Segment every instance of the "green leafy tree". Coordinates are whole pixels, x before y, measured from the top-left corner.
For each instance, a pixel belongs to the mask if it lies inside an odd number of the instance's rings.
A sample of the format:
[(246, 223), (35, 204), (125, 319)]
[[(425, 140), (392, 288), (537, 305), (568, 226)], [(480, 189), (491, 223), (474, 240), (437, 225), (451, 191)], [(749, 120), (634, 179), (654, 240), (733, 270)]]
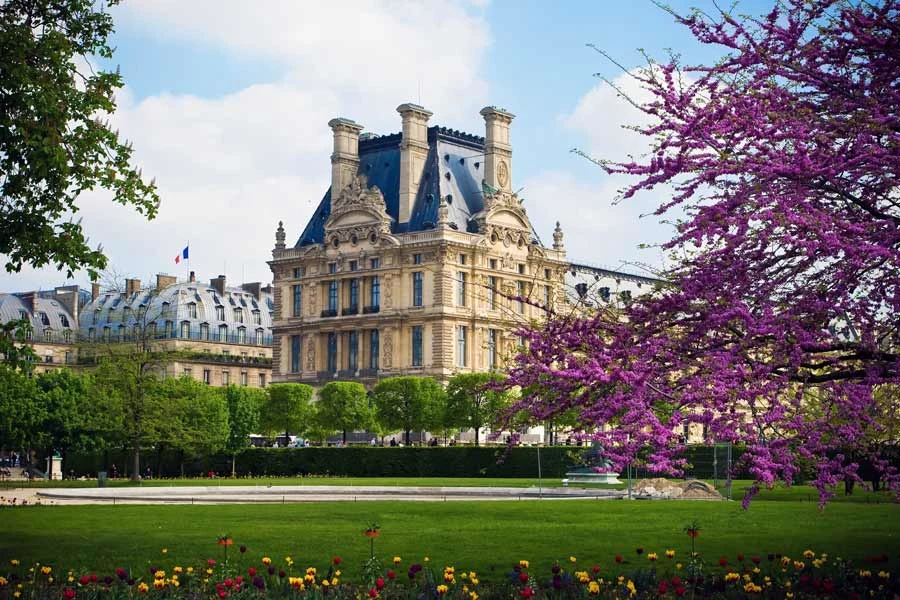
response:
[(162, 379), (153, 390), (156, 400), (157, 406), (161, 407), (166, 416), (165, 421), (159, 429), (156, 441), (158, 463), (156, 472), (160, 474), (162, 450), (168, 447), (177, 451), (181, 458), (182, 475), (185, 455), (212, 454), (225, 448), (229, 436), (228, 408), (221, 391), (186, 376), (177, 378), (171, 377)]
[(132, 160), (132, 148), (102, 117), (115, 111), (115, 91), (124, 85), (120, 73), (90, 68), (95, 57), (110, 59), (114, 51), (107, 41), (113, 30), (113, 21), (107, 9), (119, 0), (6, 0), (0, 4), (0, 186), (0, 253), (6, 256), (5, 270), (17, 273), (25, 263), (38, 267), (51, 264), (69, 275), (85, 267), (93, 277), (108, 262), (101, 248), (92, 249), (79, 221), (70, 218), (78, 209), (77, 200), (82, 192), (99, 188), (111, 191), (113, 200), (153, 219), (160, 204), (155, 183), (146, 182)]
[(35, 380), (25, 374), (6, 365), (0, 364), (0, 441), (0, 446), (7, 449), (23, 450), (38, 441), (40, 425), (43, 420), (43, 411), (38, 401), (39, 392)]
[(15, 369), (20, 369), (27, 372), (31, 372), (33, 364), (37, 357), (33, 349), (27, 342), (29, 335), (34, 332), (31, 323), (26, 319), (21, 319), (0, 324), (0, 365), (5, 365)]
[(229, 433), (226, 448), (232, 455), (232, 478), (236, 475), (235, 465), (237, 453), (250, 446), (250, 434), (258, 432), (260, 427), (260, 409), (267, 400), (266, 390), (228, 385), (223, 391), (229, 415)]
[[(135, 482), (140, 479), (140, 454), (142, 448), (168, 443), (179, 424), (171, 420), (172, 408), (167, 401), (167, 396), (157, 390), (166, 378), (166, 367), (182, 353), (178, 350), (155, 341), (157, 320), (172, 318), (166, 306), (158, 306), (150, 296), (140, 307), (133, 307), (133, 323), (122, 341), (99, 340), (80, 345), (79, 358), (96, 366), (93, 373), (99, 394), (110, 401), (110, 411), (118, 421), (117, 430), (121, 442), (130, 449), (132, 466), (131, 477)], [(113, 280), (110, 287), (115, 291), (117, 282)]]
[(288, 443), (290, 432), (302, 435), (309, 428), (312, 414), (311, 402), (313, 394), (313, 388), (305, 384), (283, 383), (270, 385), (267, 389), (268, 397), (262, 408), (260, 418), (260, 425), (263, 431), (270, 434), (283, 431), (285, 435), (285, 447)]
[(441, 426), (439, 416), (445, 400), (444, 388), (435, 380), (429, 377), (404, 376), (383, 379), (375, 387), (372, 394), (378, 420), (385, 430), (403, 430), (405, 435), (405, 443), (409, 446), (411, 430), (437, 429)]
[(479, 446), (479, 429), (498, 422), (502, 411), (509, 405), (508, 393), (490, 387), (503, 380), (502, 376), (492, 373), (461, 373), (451, 378), (446, 389), (446, 405), (442, 421), (446, 427), (471, 428), (475, 430), (475, 444)]
[(117, 423), (118, 439), (131, 450), (131, 478), (135, 481), (140, 480), (140, 458), (142, 447), (149, 447), (167, 439), (173, 426), (165, 397), (156, 391), (165, 375), (165, 363), (172, 358), (172, 353), (158, 348), (151, 344), (150, 338), (141, 334), (131, 343), (96, 344), (80, 348), (83, 357), (95, 360), (96, 366), (93, 372), (98, 394), (105, 396), (109, 400), (110, 409)]
[(315, 405), (315, 419), (319, 428), (326, 431), (342, 431), (343, 444), (347, 444), (347, 430), (361, 430), (370, 427), (374, 418), (373, 411), (370, 406), (366, 389), (362, 384), (355, 382), (329, 382), (318, 392), (318, 400)]
[(40, 374), (36, 379), (38, 398), (42, 411), (38, 446), (49, 456), (55, 451), (59, 452), (65, 465), (67, 454), (72, 450), (96, 448), (103, 445), (104, 435), (108, 430), (104, 425), (108, 415), (94, 406), (92, 395), (93, 388), (92, 379), (89, 374), (80, 374), (68, 369), (59, 369)]

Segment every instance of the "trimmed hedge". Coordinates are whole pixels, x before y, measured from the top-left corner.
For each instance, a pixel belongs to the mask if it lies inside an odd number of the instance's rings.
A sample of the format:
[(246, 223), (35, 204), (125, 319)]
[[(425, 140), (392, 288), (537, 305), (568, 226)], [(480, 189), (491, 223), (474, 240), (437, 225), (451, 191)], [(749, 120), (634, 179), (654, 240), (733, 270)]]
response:
[[(236, 455), (236, 471), (239, 476), (293, 476), (320, 475), (366, 477), (467, 477), (534, 478), (538, 476), (538, 447), (481, 447), (467, 446), (445, 447), (386, 447), (353, 446), (344, 448), (315, 447), (307, 448), (250, 448)], [(141, 473), (149, 466), (154, 477), (202, 476), (212, 471), (224, 476), (231, 473), (231, 455), (225, 454), (202, 456), (183, 456), (180, 452), (166, 451), (160, 453), (150, 450), (141, 454)], [(120, 477), (125, 477), (130, 458), (125, 450), (113, 450), (101, 453), (73, 454), (66, 457), (64, 472), (92, 476), (116, 463)], [(697, 478), (710, 479), (715, 475), (724, 479), (727, 470), (726, 451), (722, 446), (691, 446), (685, 456), (692, 465), (685, 474)], [(558, 446), (540, 448), (541, 474), (548, 479), (561, 479), (576, 462), (584, 447)], [(735, 463), (742, 453), (740, 448), (732, 448), (732, 459)], [(636, 472), (636, 477), (656, 476), (641, 469)]]

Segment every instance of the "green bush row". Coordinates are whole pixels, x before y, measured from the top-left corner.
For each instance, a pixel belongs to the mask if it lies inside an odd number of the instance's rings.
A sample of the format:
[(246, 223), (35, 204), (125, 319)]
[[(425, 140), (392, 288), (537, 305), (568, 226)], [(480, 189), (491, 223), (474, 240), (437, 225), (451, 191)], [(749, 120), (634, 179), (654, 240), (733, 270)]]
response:
[[(306, 448), (250, 448), (238, 454), (235, 461), (236, 473), (240, 476), (276, 476), (319, 475), (364, 477), (470, 477), (533, 478), (538, 476), (538, 449), (534, 447), (402, 447), (388, 448), (362, 446), (341, 448), (316, 447)], [(220, 475), (230, 474), (232, 456), (225, 454), (202, 456), (186, 456), (179, 452), (148, 450), (141, 455), (141, 474), (149, 467), (153, 477), (202, 476), (212, 471)], [(111, 450), (106, 452), (71, 454), (65, 458), (64, 472), (95, 477), (98, 471), (107, 470), (116, 465), (119, 476), (126, 477), (130, 462), (127, 452)], [(727, 457), (724, 447), (694, 446), (687, 449), (686, 457), (691, 464), (686, 475), (698, 478), (726, 477)], [(568, 446), (540, 447), (541, 474), (546, 478), (563, 478), (568, 470), (575, 465), (584, 448)], [(738, 461), (740, 449), (732, 448), (732, 461)], [(638, 470), (635, 476), (644, 477), (654, 475)]]

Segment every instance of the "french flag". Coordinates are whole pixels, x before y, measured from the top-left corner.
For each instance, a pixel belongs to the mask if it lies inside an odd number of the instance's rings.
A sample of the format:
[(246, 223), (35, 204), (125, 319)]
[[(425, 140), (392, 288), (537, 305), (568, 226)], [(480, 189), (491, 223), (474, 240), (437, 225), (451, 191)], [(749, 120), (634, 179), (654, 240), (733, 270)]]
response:
[(182, 259), (186, 259), (185, 260), (189, 258), (189, 246), (186, 246), (181, 253), (181, 254), (176, 256), (175, 259), (175, 263), (178, 264), (180, 263)]

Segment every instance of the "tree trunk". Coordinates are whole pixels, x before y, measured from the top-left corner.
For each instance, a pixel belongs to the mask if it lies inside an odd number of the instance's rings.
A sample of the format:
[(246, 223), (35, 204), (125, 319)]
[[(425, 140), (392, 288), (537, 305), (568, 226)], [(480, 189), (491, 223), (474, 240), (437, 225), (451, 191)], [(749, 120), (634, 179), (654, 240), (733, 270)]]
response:
[(236, 478), (236, 467), (235, 469), (236, 461), (236, 453), (232, 453), (232, 465), (231, 474), (232, 478)]
[(479, 443), (479, 428), (477, 424), (476, 423), (475, 430), (475, 444), (477, 448), (480, 444)]
[(343, 433), (342, 442), (344, 446), (346, 446), (347, 440), (347, 431), (346, 429), (341, 433)]
[(140, 442), (138, 439), (134, 439), (132, 447), (132, 466), (131, 481), (135, 482), (139, 481), (140, 465)]
[(406, 444), (404, 444), (408, 447), (410, 444), (410, 440), (411, 430), (407, 429), (405, 432), (405, 438)]

